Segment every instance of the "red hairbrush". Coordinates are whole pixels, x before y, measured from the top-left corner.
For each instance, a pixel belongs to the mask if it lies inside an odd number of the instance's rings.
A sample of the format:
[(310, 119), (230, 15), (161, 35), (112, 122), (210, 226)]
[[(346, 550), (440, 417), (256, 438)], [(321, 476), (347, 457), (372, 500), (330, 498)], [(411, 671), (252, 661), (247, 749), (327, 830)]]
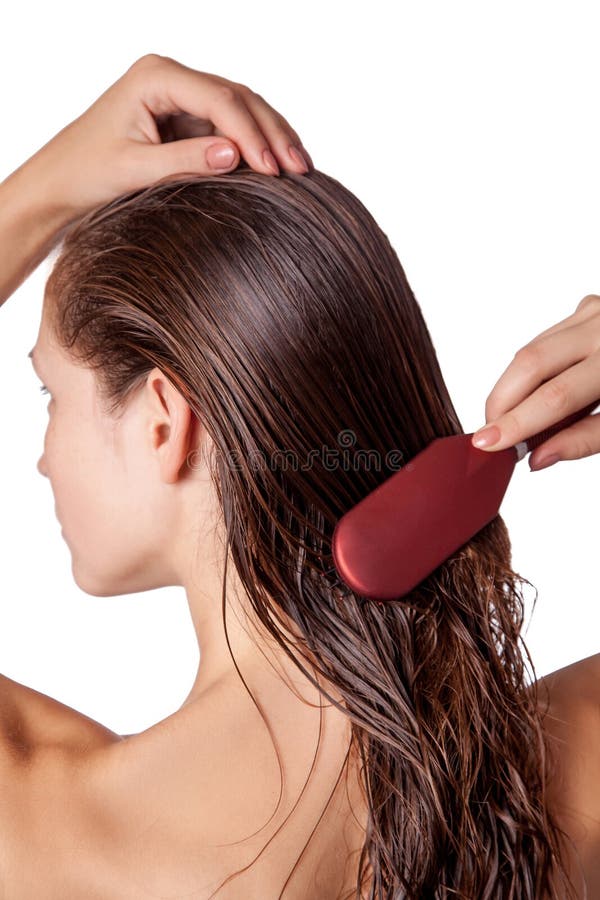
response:
[(497, 515), (516, 463), (554, 434), (590, 414), (600, 402), (596, 401), (584, 409), (568, 416), (555, 425), (516, 445), (496, 452), (480, 450), (471, 444), (472, 433), (437, 438), (399, 470), (343, 515), (334, 528), (332, 543), (334, 563), (340, 577), (354, 593), (378, 600), (399, 599), (414, 588)]

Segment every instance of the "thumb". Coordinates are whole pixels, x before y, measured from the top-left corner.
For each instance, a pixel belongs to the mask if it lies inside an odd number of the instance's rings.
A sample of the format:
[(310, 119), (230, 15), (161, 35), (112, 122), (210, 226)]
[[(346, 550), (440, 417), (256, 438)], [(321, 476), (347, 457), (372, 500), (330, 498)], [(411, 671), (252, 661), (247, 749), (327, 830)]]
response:
[[(235, 145), (221, 137), (210, 136), (180, 139), (146, 147), (138, 173), (145, 181), (152, 182), (171, 175), (193, 173), (209, 175), (218, 172), (225, 172), (233, 169), (239, 164), (239, 153)], [(228, 158), (224, 157), (224, 151), (233, 151), (233, 155)]]

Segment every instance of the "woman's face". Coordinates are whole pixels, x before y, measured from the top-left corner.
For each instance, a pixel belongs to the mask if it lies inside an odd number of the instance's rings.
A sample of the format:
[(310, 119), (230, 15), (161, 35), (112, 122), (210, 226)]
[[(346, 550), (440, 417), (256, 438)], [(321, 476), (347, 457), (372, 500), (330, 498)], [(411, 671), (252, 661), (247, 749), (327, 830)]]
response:
[(165, 558), (169, 523), (169, 505), (157, 464), (157, 456), (150, 446), (151, 434), (147, 397), (142, 390), (132, 398), (122, 418), (118, 421), (105, 414), (99, 404), (94, 373), (67, 357), (54, 341), (44, 307), (40, 327), (32, 358), (37, 374), (49, 390), (48, 420), (42, 455), (38, 463), (38, 471), (49, 479), (54, 494), (56, 515), (62, 527), (62, 533), (72, 555), (73, 575), (79, 586), (91, 595), (104, 596), (141, 591), (174, 583)]

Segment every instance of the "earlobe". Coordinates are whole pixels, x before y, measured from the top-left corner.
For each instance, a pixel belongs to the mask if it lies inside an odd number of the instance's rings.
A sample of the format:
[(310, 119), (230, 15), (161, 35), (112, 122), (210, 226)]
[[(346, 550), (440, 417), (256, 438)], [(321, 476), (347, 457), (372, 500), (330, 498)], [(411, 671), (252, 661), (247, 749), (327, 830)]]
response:
[(186, 463), (188, 455), (190, 439), (189, 433), (191, 425), (191, 410), (182, 397), (180, 402), (174, 403), (171, 409), (171, 420), (168, 426), (168, 433), (162, 448), (160, 465), (162, 478), (167, 483), (174, 483), (179, 479), (181, 470)]

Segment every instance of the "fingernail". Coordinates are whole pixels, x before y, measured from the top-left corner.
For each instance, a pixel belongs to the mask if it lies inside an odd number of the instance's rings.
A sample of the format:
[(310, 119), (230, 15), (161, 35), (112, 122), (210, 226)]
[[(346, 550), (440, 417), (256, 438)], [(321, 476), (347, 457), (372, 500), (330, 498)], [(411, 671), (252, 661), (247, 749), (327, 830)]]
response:
[(265, 164), (274, 174), (279, 175), (279, 168), (277, 163), (271, 151), (267, 149), (263, 151), (262, 155)]
[(310, 155), (301, 143), (299, 146), (300, 151), (304, 157), (309, 167), (309, 170), (314, 170), (314, 164)]
[(302, 167), (304, 173), (308, 172), (309, 167), (306, 161), (303, 157), (298, 149), (291, 145), (288, 149), (289, 154), (291, 159), (298, 165)]
[(500, 441), (501, 435), (499, 428), (496, 426), (491, 426), (489, 427), (485, 427), (476, 432), (472, 440), (473, 445), (480, 448), (493, 446)]
[(560, 460), (559, 454), (551, 454), (545, 457), (543, 456), (538, 460), (537, 458), (532, 465), (530, 461), (530, 471), (537, 471), (546, 468), (554, 464)]
[(214, 144), (209, 147), (207, 151), (207, 159), (210, 166), (215, 169), (227, 168), (231, 165), (235, 157), (235, 153), (232, 147), (226, 144)]

